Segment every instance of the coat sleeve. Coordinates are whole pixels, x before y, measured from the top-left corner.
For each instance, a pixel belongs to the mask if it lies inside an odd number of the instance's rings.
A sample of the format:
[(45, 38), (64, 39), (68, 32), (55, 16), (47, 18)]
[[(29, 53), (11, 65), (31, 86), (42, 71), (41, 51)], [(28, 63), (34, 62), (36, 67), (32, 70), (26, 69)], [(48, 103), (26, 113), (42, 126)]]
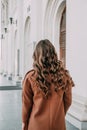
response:
[(74, 85), (74, 83), (71, 77), (72, 76), (70, 76), (68, 71), (66, 71), (66, 75), (67, 81), (64, 93), (63, 97), (64, 105), (65, 116), (67, 112), (72, 103), (72, 88)]
[(28, 126), (29, 118), (31, 113), (33, 102), (33, 93), (31, 87), (31, 85), (27, 77), (26, 76), (23, 82), (22, 89), (22, 130), (28, 130)]
[(64, 106), (65, 116), (68, 110), (71, 105), (72, 101), (72, 88), (69, 84), (66, 85), (69, 85), (69, 88), (68, 86), (67, 90), (64, 91), (63, 102), (64, 100)]

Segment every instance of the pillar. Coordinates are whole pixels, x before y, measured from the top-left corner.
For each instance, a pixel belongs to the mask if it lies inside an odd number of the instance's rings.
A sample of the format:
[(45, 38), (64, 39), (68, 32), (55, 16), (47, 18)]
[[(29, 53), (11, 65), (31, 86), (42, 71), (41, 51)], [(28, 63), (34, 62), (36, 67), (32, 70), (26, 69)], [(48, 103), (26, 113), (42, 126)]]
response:
[(8, 60), (7, 66), (8, 64), (8, 79), (11, 80), (12, 80), (12, 51), (13, 37), (13, 18), (12, 5), (12, 0), (9, 0), (9, 18), (8, 31), (8, 58), (7, 62)]
[(23, 64), (22, 61), (23, 57), (22, 56), (23, 42), (23, 0), (18, 0), (17, 3), (17, 10), (18, 8), (17, 12), (18, 10), (17, 15), (17, 54), (16, 52), (17, 56), (16, 54), (17, 58), (16, 57), (17, 61), (17, 68), (16, 72), (17, 76), (16, 74), (15, 77), (17, 83), (21, 82), (22, 78), (22, 75), (23, 71), (22, 73), (23, 68)]
[(7, 76), (8, 73), (7, 72), (8, 67), (7, 69), (8, 57), (8, 37), (7, 28), (5, 26), (4, 31), (5, 29), (4, 40), (4, 52), (3, 50), (4, 56), (4, 74), (2, 75)]

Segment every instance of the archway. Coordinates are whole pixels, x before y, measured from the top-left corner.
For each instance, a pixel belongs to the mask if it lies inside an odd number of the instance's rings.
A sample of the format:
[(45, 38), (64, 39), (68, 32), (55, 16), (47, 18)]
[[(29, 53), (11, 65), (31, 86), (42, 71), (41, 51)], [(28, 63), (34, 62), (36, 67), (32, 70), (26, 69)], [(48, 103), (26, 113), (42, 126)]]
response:
[(63, 63), (64, 67), (66, 66), (66, 8), (65, 8), (62, 13), (61, 17), (60, 28), (60, 59)]
[(25, 24), (24, 33), (24, 75), (29, 69), (31, 60), (29, 59), (31, 59), (30, 48), (30, 17), (27, 17)]
[(62, 13), (66, 5), (66, 0), (55, 0), (51, 1), (53, 0), (48, 0), (47, 3), (45, 10), (44, 17), (44, 25), (43, 23), (44, 28), (43, 32), (44, 36), (44, 38), (47, 38), (52, 41), (52, 42), (55, 46), (56, 47), (59, 59), (60, 59), (60, 25)]

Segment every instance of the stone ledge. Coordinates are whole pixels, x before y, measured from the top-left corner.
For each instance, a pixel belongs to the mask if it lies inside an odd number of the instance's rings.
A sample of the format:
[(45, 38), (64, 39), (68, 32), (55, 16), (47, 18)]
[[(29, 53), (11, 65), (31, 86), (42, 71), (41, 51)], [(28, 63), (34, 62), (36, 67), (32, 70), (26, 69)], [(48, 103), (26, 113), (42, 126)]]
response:
[(73, 125), (81, 130), (87, 130), (87, 98), (85, 97), (74, 94), (73, 95), (72, 106), (70, 108), (66, 117), (67, 122), (68, 121)]
[(66, 116), (66, 120), (72, 124), (72, 125), (76, 127), (80, 130), (87, 130), (87, 121), (83, 122), (85, 121), (81, 121), (77, 119), (73, 116), (71, 114), (67, 114)]

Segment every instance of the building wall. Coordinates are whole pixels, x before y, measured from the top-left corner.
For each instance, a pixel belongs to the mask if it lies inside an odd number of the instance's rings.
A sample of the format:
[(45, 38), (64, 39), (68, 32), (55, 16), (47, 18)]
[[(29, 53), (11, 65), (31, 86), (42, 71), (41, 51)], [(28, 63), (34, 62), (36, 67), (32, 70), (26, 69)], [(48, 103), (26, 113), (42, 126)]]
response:
[[(77, 0), (70, 1), (70, 0), (65, 1), (65, 0), (33, 0), (17, 0), (13, 3), (12, 4), (12, 0), (8, 0), (8, 12), (8, 16), (5, 17), (5, 21), (9, 21), (8, 25), (7, 23), (7, 28), (8, 32), (3, 34), (5, 34), (5, 39), (3, 39), (3, 48), (3, 49), (7, 52), (3, 53), (3, 60), (2, 64), (3, 68), (3, 74), (7, 72), (7, 77), (12, 77), (12, 79), (18, 81), (23, 78), (26, 72), (32, 68), (32, 62), (33, 64), (32, 56), (35, 46), (39, 40), (48, 38), (54, 45), (56, 48), (59, 57), (60, 53), (59, 39), (60, 33), (60, 24), (62, 12), (66, 6), (67, 11), (66, 16), (66, 66), (69, 70), (72, 76), (75, 83), (75, 87), (73, 89), (73, 102), (71, 107), (66, 117), (66, 119), (76, 126), (80, 129), (83, 130), (83, 126), (85, 130), (86, 130), (87, 114), (87, 96), (86, 92), (87, 90), (86, 85), (87, 87), (86, 78), (86, 68), (87, 64), (86, 55), (86, 43), (87, 39), (86, 34), (86, 27), (87, 19), (86, 15), (87, 9), (87, 3), (85, 0), (81, 1)], [(9, 19), (11, 17), (13, 18), (12, 25), (10, 20)], [(7, 63), (7, 66), (5, 66), (5, 63)], [(5, 5), (6, 4), (4, 0), (3, 0)], [(4, 26), (3, 24), (3, 28), (4, 30)], [(85, 120), (85, 125), (84, 123)]]
[[(67, 46), (66, 50), (67, 55), (66, 60), (67, 58), (67, 69), (68, 67), (70, 71), (72, 76), (75, 83), (75, 88), (73, 88), (73, 103), (71, 108), (69, 112), (71, 112), (69, 113), (77, 119), (77, 120), (72, 119), (74, 118), (70, 118), (72, 123), (77, 126), (82, 130), (86, 130), (87, 128), (87, 93), (87, 81), (86, 77), (87, 67), (87, 60), (86, 56), (87, 51), (86, 50), (87, 46), (86, 41), (87, 43), (87, 35), (86, 37), (87, 32), (86, 27), (87, 29), (87, 19), (86, 15), (87, 9), (87, 1), (83, 0), (84, 1), (74, 0), (73, 1), (67, 0), (67, 35), (66, 40), (67, 38)], [(78, 120), (80, 121), (77, 121)]]
[[(32, 55), (34, 48), (35, 44), (40, 40), (44, 38), (48, 38), (57, 48), (59, 51), (59, 28), (61, 15), (62, 11), (64, 8), (65, 4), (65, 0), (60, 0), (56, 1), (48, 0), (44, 1), (38, 0), (37, 1), (35, 0), (21, 1), (21, 0), (13, 2), (10, 0), (9, 0), (8, 9), (8, 17), (6, 16), (5, 21), (8, 19), (9, 22), (7, 26), (8, 28), (8, 32), (7, 36), (8, 40), (7, 46), (8, 50), (7, 55), (8, 53), (7, 70), (4, 69), (4, 73), (6, 73), (6, 71), (9, 76), (15, 76), (19, 75), (23, 77), (24, 75), (28, 70), (29, 69), (32, 68)], [(16, 34), (17, 42), (15, 42), (15, 32)], [(29, 30), (27, 30), (26, 29), (28, 25), (29, 25)], [(10, 23), (10, 18), (12, 18), (12, 23)], [(28, 51), (29, 49), (29, 54), (27, 50), (27, 53), (25, 48), (27, 48)], [(29, 62), (27, 62), (28, 60), (28, 56), (26, 55), (29, 55)], [(26, 43), (26, 40), (28, 40), (30, 41)], [(26, 33), (26, 31), (30, 32), (28, 33), (30, 34)], [(28, 17), (30, 19), (27, 21)], [(28, 34), (29, 35), (29, 39), (26, 38), (28, 38)], [(18, 55), (18, 50), (20, 54)], [(16, 23), (17, 20), (17, 25)], [(19, 58), (19, 62), (18, 60)], [(3, 11), (4, 13), (4, 10)], [(26, 23), (27, 22), (29, 23)], [(13, 60), (10, 60), (11, 59)], [(29, 65), (29, 68), (28, 67)]]

